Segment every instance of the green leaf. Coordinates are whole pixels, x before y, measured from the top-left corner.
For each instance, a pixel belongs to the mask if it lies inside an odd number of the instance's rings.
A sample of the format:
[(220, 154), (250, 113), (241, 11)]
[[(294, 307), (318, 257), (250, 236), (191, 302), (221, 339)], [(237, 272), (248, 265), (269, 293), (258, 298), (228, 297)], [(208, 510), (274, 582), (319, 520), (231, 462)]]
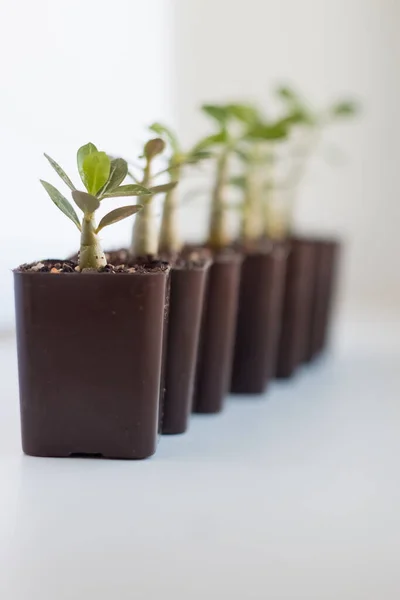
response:
[(98, 193), (98, 197), (100, 198), (108, 192), (110, 192), (119, 186), (123, 182), (126, 177), (128, 173), (128, 164), (124, 159), (120, 158), (116, 158), (111, 160), (110, 170), (110, 174), (108, 180)]
[(228, 114), (240, 121), (246, 124), (253, 124), (261, 119), (258, 110), (253, 106), (249, 104), (228, 104), (227, 107)]
[(99, 200), (94, 196), (88, 193), (81, 191), (76, 190), (72, 192), (72, 196), (74, 201), (81, 210), (86, 214), (90, 214), (95, 212), (99, 208), (100, 204)]
[(279, 97), (284, 100), (288, 101), (292, 103), (296, 103), (300, 102), (300, 99), (297, 93), (292, 89), (287, 86), (281, 86), (277, 88), (276, 92), (278, 96)]
[(246, 178), (243, 176), (235, 176), (230, 178), (229, 183), (234, 186), (238, 187), (242, 189), (246, 187)]
[(71, 190), (75, 190), (76, 189), (74, 185), (63, 169), (48, 155), (45, 152), (44, 155), (49, 162), (53, 168), (64, 182)]
[(210, 151), (204, 150), (198, 150), (194, 149), (184, 158), (183, 163), (186, 164), (195, 164), (203, 160), (204, 160), (208, 159), (212, 157), (212, 153)]
[(128, 184), (123, 186), (118, 187), (111, 191), (104, 194), (104, 198), (122, 197), (129, 196), (135, 196), (152, 195), (149, 189), (141, 185), (137, 184)]
[(160, 138), (156, 138), (148, 141), (144, 148), (144, 155), (149, 161), (157, 155), (162, 153), (165, 148), (165, 141)]
[(254, 127), (249, 130), (247, 137), (251, 139), (262, 140), (275, 140), (282, 139), (286, 137), (288, 133), (288, 129), (287, 124), (283, 121), (279, 121), (274, 124), (258, 124)]
[(102, 229), (107, 226), (117, 222), (126, 218), (136, 213), (143, 208), (141, 205), (135, 205), (133, 206), (127, 206), (121, 207), (111, 211), (104, 216), (101, 220), (97, 228), (97, 233)]
[(352, 101), (341, 101), (334, 105), (331, 109), (331, 113), (333, 117), (350, 117), (355, 115), (358, 111), (358, 107), (356, 103)]
[(175, 181), (148, 188), (152, 195), (153, 195), (161, 193), (164, 193), (169, 191), (176, 187), (178, 183), (179, 182)]
[(201, 151), (207, 150), (215, 146), (216, 146), (228, 143), (229, 138), (228, 134), (226, 130), (222, 130), (216, 134), (210, 135), (203, 139), (196, 145), (192, 151), (192, 153), (203, 152)]
[(172, 150), (174, 154), (180, 153), (180, 147), (176, 136), (173, 131), (166, 126), (160, 123), (155, 122), (148, 128), (158, 135), (165, 137), (170, 145)]
[(96, 152), (88, 155), (85, 158), (82, 166), (85, 177), (85, 186), (89, 194), (95, 195), (105, 184), (108, 180), (110, 175), (111, 163), (110, 159), (105, 152)]
[(78, 149), (77, 156), (77, 164), (79, 173), (82, 181), (86, 188), (85, 174), (83, 170), (83, 164), (85, 159), (89, 154), (94, 153), (98, 151), (95, 145), (91, 143), (88, 143)]
[(225, 125), (229, 117), (229, 113), (226, 106), (220, 105), (203, 105), (201, 108), (206, 114), (217, 120), (220, 124)]
[(56, 188), (46, 181), (40, 180), (41, 183), (54, 203), (67, 217), (71, 219), (80, 231), (81, 230), (81, 226), (77, 215), (73, 207), (70, 203)]

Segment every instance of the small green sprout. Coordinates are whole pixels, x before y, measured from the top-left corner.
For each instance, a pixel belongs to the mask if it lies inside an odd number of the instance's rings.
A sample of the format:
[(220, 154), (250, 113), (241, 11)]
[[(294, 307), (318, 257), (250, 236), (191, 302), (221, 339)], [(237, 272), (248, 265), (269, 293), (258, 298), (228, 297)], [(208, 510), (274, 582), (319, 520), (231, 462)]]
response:
[(165, 144), (164, 140), (158, 137), (150, 140), (145, 144), (142, 157), (145, 161), (140, 180), (141, 186), (149, 190), (150, 195), (146, 199), (143, 208), (137, 216), (134, 223), (132, 234), (132, 239), (129, 253), (131, 258), (134, 258), (158, 255), (158, 241), (157, 226), (152, 199), (157, 194), (170, 192), (177, 185), (177, 181), (171, 181), (165, 184), (152, 186), (154, 176), (152, 172), (152, 166), (154, 158), (164, 152), (165, 148)]
[[(205, 150), (198, 149), (194, 148), (187, 152), (183, 151), (174, 132), (165, 125), (158, 123), (154, 123), (150, 126), (150, 130), (161, 136), (167, 143), (171, 152), (168, 167), (165, 171), (169, 173), (171, 182), (179, 182), (181, 178), (183, 167), (187, 165), (194, 165), (210, 157), (211, 153)], [(182, 241), (178, 232), (178, 220), (177, 216), (178, 204), (177, 189), (174, 187), (167, 191), (163, 207), (161, 226), (159, 240), (159, 250), (162, 254), (171, 255), (176, 255), (182, 249)]]
[(46, 181), (40, 180), (43, 186), (56, 206), (73, 222), (81, 233), (81, 240), (79, 256), (79, 263), (80, 269), (98, 269), (106, 266), (106, 259), (99, 240), (98, 235), (103, 228), (128, 217), (140, 211), (142, 205), (124, 206), (113, 210), (104, 216), (97, 227), (95, 219), (95, 214), (102, 200), (110, 198), (132, 196), (148, 196), (152, 193), (142, 185), (121, 185), (125, 179), (128, 171), (128, 166), (125, 160), (118, 158), (111, 159), (105, 152), (98, 151), (94, 144), (89, 143), (79, 148), (77, 155), (77, 166), (82, 181), (87, 191), (78, 190), (64, 171), (52, 158), (45, 154), (48, 161), (63, 181), (71, 191), (73, 201), (83, 213), (82, 221), (80, 221), (71, 203), (52, 185)]
[(227, 216), (228, 204), (226, 197), (230, 174), (230, 160), (239, 143), (247, 133), (246, 123), (250, 120), (256, 124), (257, 117), (252, 107), (248, 105), (229, 104), (221, 105), (208, 105), (202, 105), (202, 111), (208, 116), (212, 118), (216, 127), (216, 132), (200, 141), (195, 147), (194, 152), (212, 151), (216, 159), (216, 171), (212, 194), (208, 238), (207, 242), (210, 247), (216, 250), (226, 247), (230, 241), (228, 230)]
[(327, 127), (339, 121), (354, 117), (360, 111), (356, 102), (347, 99), (338, 101), (320, 110), (316, 110), (299, 94), (293, 89), (287, 86), (281, 86), (276, 91), (276, 95), (281, 102), (287, 114), (287, 120), (298, 129), (298, 134), (291, 143), (288, 173), (286, 179), (279, 184), (286, 194), (286, 208), (282, 212), (286, 221), (281, 228), (288, 233), (292, 226), (294, 203), (294, 197), (302, 180), (305, 175), (310, 159), (315, 152)]
[[(240, 187), (243, 191), (243, 201), (240, 206), (241, 218), (241, 241), (246, 244), (252, 242), (261, 236), (263, 229), (263, 197), (265, 184), (266, 170), (270, 155), (270, 145), (287, 137), (290, 123), (285, 119), (281, 119), (274, 121), (267, 121), (261, 114), (257, 108), (250, 104), (230, 104), (222, 105), (205, 105), (202, 110), (218, 122), (218, 132), (201, 141), (198, 145), (199, 149), (216, 147), (220, 150), (217, 159), (216, 178), (213, 193), (208, 244), (212, 247), (219, 248), (226, 246), (229, 242), (227, 231), (227, 203), (225, 197), (229, 183)], [(245, 171), (243, 175), (238, 178), (230, 178), (228, 162), (232, 154), (236, 154), (243, 162)]]

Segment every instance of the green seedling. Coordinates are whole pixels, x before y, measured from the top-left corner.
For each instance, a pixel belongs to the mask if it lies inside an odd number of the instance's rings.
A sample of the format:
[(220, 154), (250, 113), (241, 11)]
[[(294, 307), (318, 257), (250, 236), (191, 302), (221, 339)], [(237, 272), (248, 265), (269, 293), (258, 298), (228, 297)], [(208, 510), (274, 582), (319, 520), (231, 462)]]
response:
[(81, 180), (87, 191), (79, 191), (65, 172), (52, 158), (45, 154), (46, 158), (57, 173), (70, 190), (74, 202), (84, 215), (79, 219), (72, 204), (52, 185), (46, 181), (40, 180), (43, 186), (56, 206), (72, 221), (81, 233), (81, 238), (79, 256), (79, 269), (98, 269), (104, 267), (107, 263), (98, 235), (103, 228), (128, 217), (140, 211), (142, 207), (140, 204), (120, 207), (106, 214), (96, 226), (95, 214), (104, 199), (132, 196), (150, 197), (151, 193), (145, 186), (136, 184), (122, 185), (126, 177), (128, 170), (127, 162), (120, 158), (111, 158), (104, 152), (98, 151), (94, 144), (89, 143), (79, 148), (77, 155), (77, 165)]
[(287, 118), (297, 129), (297, 134), (291, 143), (288, 173), (285, 179), (279, 184), (286, 196), (286, 223), (282, 225), (287, 234), (291, 228), (294, 200), (298, 189), (306, 173), (310, 160), (315, 153), (327, 128), (340, 121), (348, 120), (356, 115), (360, 109), (353, 100), (340, 100), (321, 110), (314, 109), (292, 88), (286, 86), (277, 88), (276, 94), (287, 114)]
[[(194, 165), (212, 156), (208, 151), (194, 148), (187, 152), (183, 151), (174, 132), (163, 124), (155, 123), (150, 126), (150, 130), (161, 136), (167, 142), (170, 152), (170, 157), (168, 166), (165, 171), (169, 173), (170, 179), (170, 183), (177, 183), (181, 180), (183, 168), (187, 165)], [(163, 208), (159, 240), (159, 250), (161, 254), (171, 255), (175, 255), (180, 252), (183, 244), (178, 229), (178, 218), (177, 213), (179, 205), (179, 201), (176, 186), (170, 188), (166, 194)]]
[(140, 178), (140, 185), (149, 190), (150, 194), (147, 198), (142, 209), (135, 219), (132, 235), (132, 239), (129, 253), (131, 258), (151, 256), (157, 256), (159, 251), (157, 225), (153, 200), (154, 196), (161, 193), (167, 193), (173, 190), (177, 184), (177, 181), (173, 181), (160, 185), (152, 186), (154, 176), (152, 171), (153, 159), (164, 152), (166, 146), (164, 140), (160, 138), (156, 138), (148, 141), (145, 145), (142, 157), (145, 161)]
[(247, 127), (245, 123), (255, 118), (253, 108), (247, 105), (226, 104), (224, 105), (203, 105), (202, 109), (205, 114), (213, 119), (216, 128), (216, 132), (200, 141), (195, 148), (195, 152), (204, 151), (212, 151), (216, 159), (216, 166), (214, 183), (212, 191), (211, 206), (207, 244), (213, 249), (218, 250), (227, 246), (230, 241), (227, 218), (229, 205), (226, 196), (230, 178), (230, 159), (247, 133)]
[(274, 121), (268, 120), (253, 106), (251, 110), (247, 109), (237, 113), (237, 117), (247, 126), (247, 132), (237, 147), (236, 152), (243, 164), (243, 175), (231, 179), (231, 183), (242, 188), (243, 200), (240, 206), (241, 219), (240, 238), (243, 245), (251, 245), (264, 234), (264, 223), (267, 210), (267, 199), (272, 187), (272, 176), (275, 144), (287, 139), (291, 125), (291, 120), (286, 117), (278, 119)]

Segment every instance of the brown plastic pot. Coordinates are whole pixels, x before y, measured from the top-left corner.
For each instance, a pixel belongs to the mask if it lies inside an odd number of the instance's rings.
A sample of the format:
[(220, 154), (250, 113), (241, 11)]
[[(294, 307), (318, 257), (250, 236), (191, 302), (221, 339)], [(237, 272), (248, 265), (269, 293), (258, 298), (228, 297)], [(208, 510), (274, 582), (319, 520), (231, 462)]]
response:
[(164, 406), (162, 424), (162, 434), (183, 434), (187, 429), (193, 402), (194, 382), (199, 342), (200, 327), (204, 301), (204, 295), (207, 273), (211, 262), (206, 262), (201, 265), (194, 265), (189, 262), (183, 266), (173, 267), (171, 271), (168, 328), (165, 362), (165, 381)]
[(245, 257), (242, 265), (239, 297), (239, 301), (231, 385), (231, 392), (235, 394), (259, 394), (264, 392), (271, 377), (275, 372), (281, 318), (282, 300), (284, 288), (287, 253), (287, 248), (282, 245), (271, 247), (268, 251), (249, 254)]
[(337, 240), (322, 239), (314, 241), (314, 245), (316, 253), (316, 271), (314, 293), (311, 313), (311, 317), (308, 346), (305, 360), (308, 362), (314, 359), (319, 353), (323, 351), (327, 343), (329, 333), (332, 307), (334, 302), (337, 272), (339, 260), (340, 248), (340, 244)]
[(22, 442), (24, 453), (35, 456), (67, 457), (77, 455), (132, 459), (143, 459), (155, 453), (158, 434), (158, 421), (165, 297), (167, 270), (139, 272), (129, 274), (91, 273), (60, 273), (22, 272), (16, 269), (14, 276), (21, 412)]
[(316, 255), (313, 244), (310, 240), (300, 239), (292, 239), (287, 265), (286, 278), (278, 356), (276, 374), (277, 378), (287, 378), (293, 375), (294, 371), (304, 360), (309, 339), (311, 312), (310, 308), (313, 296), (313, 291)]
[(216, 255), (214, 261), (209, 270), (205, 296), (205, 302), (203, 311), (197, 367), (193, 411), (200, 413), (219, 413), (223, 408), (225, 398), (229, 390), (232, 364), (240, 275), (242, 256), (238, 253), (231, 252), (226, 254)]

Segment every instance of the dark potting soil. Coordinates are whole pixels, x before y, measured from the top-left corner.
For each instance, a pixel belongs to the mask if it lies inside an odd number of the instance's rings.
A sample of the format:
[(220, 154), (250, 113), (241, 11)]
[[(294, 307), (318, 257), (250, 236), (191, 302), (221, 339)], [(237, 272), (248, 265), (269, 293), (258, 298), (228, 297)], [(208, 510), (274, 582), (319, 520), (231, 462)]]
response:
[(133, 262), (129, 257), (127, 249), (122, 249), (114, 251), (106, 252), (105, 254), (109, 263), (117, 265), (122, 264), (137, 266), (137, 265), (158, 263), (159, 264), (168, 264), (171, 268), (178, 269), (194, 269), (203, 268), (210, 261), (210, 253), (203, 249), (189, 250), (191, 251), (185, 250), (178, 254), (174, 255), (170, 255), (164, 254), (156, 258), (152, 255), (135, 258)]
[(159, 260), (148, 260), (130, 265), (122, 263), (113, 264), (109, 264), (99, 269), (85, 269), (81, 270), (76, 261), (72, 260), (65, 260), (49, 259), (19, 266), (14, 272), (35, 272), (56, 274), (67, 273), (73, 274), (80, 273), (100, 273), (121, 274), (155, 272), (163, 272), (169, 269), (169, 264)]

